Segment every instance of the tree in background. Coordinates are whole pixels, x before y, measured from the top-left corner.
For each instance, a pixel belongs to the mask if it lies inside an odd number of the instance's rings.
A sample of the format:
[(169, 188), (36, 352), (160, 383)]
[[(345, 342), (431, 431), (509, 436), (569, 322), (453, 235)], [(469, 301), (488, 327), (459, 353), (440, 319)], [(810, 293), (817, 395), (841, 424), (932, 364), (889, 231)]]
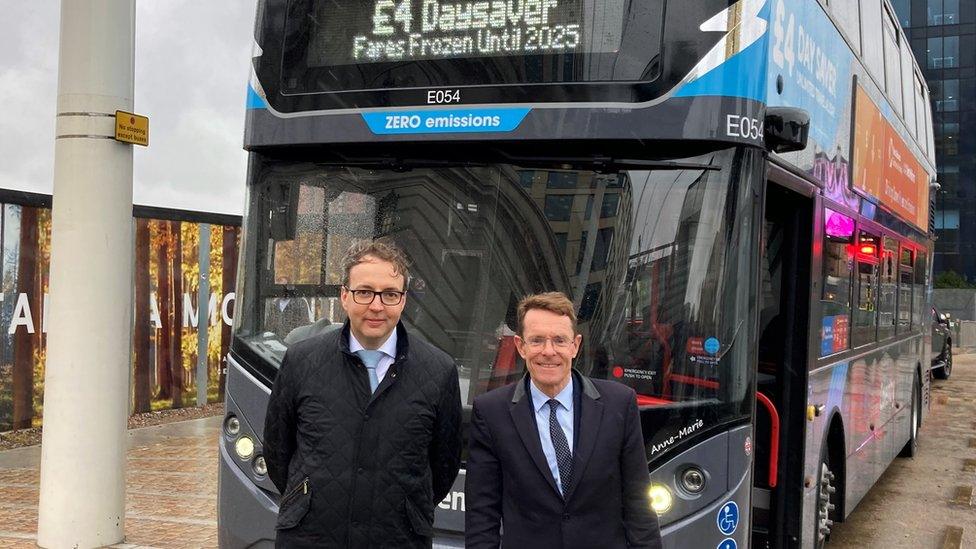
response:
[(160, 401), (170, 401), (172, 397), (172, 372), (171, 359), (174, 325), (172, 317), (172, 287), (170, 283), (171, 273), (171, 250), (172, 236), (169, 222), (165, 221), (157, 222), (159, 230), (159, 245), (157, 253), (159, 279), (157, 294), (160, 311), (160, 336), (157, 345), (157, 378), (158, 391), (155, 398)]
[(183, 377), (184, 370), (182, 349), (183, 330), (183, 274), (182, 270), (183, 260), (181, 221), (170, 221), (170, 232), (172, 236), (172, 243), (171, 268), (173, 325), (171, 347), (171, 388), (172, 408), (183, 408), (183, 392), (184, 388)]
[[(38, 218), (38, 273), (40, 301), (40, 310), (36, 314), (42, 328), (47, 304), (43, 297), (48, 295), (49, 291), (52, 225), (51, 224), (51, 208), (40, 208), (37, 210)], [(43, 413), (43, 382), (45, 374), (46, 358), (46, 334), (43, 329), (37, 329), (35, 333), (35, 354), (34, 421), (34, 427), (40, 427)]]
[(976, 288), (976, 285), (971, 284), (961, 275), (952, 270), (948, 270), (938, 274), (935, 278), (934, 285), (935, 289), (972, 289)]
[(224, 288), (233, 286), (225, 286), (223, 278), (224, 265), (222, 260), (223, 256), (223, 231), (221, 225), (210, 225), (210, 242), (209, 273), (210, 295), (207, 304), (213, 303), (215, 308), (207, 310), (208, 319), (207, 334), (207, 369), (208, 377), (206, 381), (207, 387), (208, 402), (215, 402), (221, 400), (220, 381), (222, 366), (222, 334), (224, 325), (221, 315), (221, 303), (225, 292)]
[(151, 411), (150, 360), (150, 330), (151, 326), (150, 313), (150, 236), (149, 221), (145, 219), (136, 219), (135, 290), (135, 296), (133, 356), (134, 360), (133, 385), (133, 411), (138, 413)]
[[(16, 309), (18, 316), (31, 315), (32, 330), (22, 325), (17, 327), (14, 339), (13, 394), (13, 429), (31, 428), (34, 415), (34, 379), (36, 338), (35, 334), (41, 331), (40, 323), (41, 319), (39, 303), (41, 296), (38, 286), (38, 221), (37, 208), (25, 206), (20, 208), (20, 222), (19, 255), (18, 259)], [(20, 309), (20, 295), (26, 296), (28, 306), (26, 310)]]
[(182, 265), (182, 288), (179, 298), (182, 310), (181, 317), (181, 323), (182, 329), (180, 338), (181, 354), (184, 365), (183, 378), (190, 380), (190, 385), (184, 384), (185, 397), (195, 403), (196, 384), (200, 381), (196, 378), (196, 369), (198, 349), (198, 339), (197, 331), (193, 326), (197, 323), (200, 304), (197, 303), (200, 283), (200, 264), (199, 259), (200, 225), (196, 223), (183, 222), (181, 227)]

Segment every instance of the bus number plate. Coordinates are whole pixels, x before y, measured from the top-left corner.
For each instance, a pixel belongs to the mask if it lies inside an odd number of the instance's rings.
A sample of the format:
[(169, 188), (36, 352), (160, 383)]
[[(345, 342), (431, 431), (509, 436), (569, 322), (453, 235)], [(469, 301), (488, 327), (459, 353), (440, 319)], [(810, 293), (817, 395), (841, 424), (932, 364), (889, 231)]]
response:
[(446, 90), (428, 90), (427, 95), (427, 104), (447, 104), (460, 103), (461, 101), (460, 90), (452, 90), (448, 89)]

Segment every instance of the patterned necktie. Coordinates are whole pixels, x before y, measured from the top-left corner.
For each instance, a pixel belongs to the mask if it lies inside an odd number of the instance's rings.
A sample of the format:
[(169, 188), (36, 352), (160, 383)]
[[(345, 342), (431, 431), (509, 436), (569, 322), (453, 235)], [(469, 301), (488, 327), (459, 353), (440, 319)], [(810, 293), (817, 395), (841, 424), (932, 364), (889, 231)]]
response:
[(560, 485), (563, 495), (567, 493), (570, 487), (572, 480), (572, 455), (564, 432), (557, 419), (556, 408), (560, 403), (554, 399), (548, 401), (550, 412), (549, 422), (550, 436), (555, 450), (560, 478)]
[(379, 383), (376, 368), (383, 354), (381, 351), (373, 350), (367, 350), (363, 349), (355, 352), (361, 359), (368, 372), (371, 393), (375, 391)]

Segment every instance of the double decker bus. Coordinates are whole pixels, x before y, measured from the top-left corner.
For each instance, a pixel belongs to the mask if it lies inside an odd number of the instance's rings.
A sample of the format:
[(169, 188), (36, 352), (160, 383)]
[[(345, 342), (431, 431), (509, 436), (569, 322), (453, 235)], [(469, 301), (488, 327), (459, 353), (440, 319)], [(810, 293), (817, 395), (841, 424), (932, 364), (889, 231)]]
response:
[[(278, 366), (290, 344), (340, 327), (345, 319), (338, 301), (343, 253), (355, 240), (387, 238), (401, 246), (413, 260), (403, 323), (456, 358), (465, 410), (477, 395), (521, 378), (525, 369), (513, 347), (516, 302), (527, 293), (563, 290), (576, 304), (583, 344), (575, 367), (584, 375), (626, 383), (637, 392), (651, 484), (647, 502), (659, 515), (665, 547), (821, 547), (898, 454), (914, 455), (928, 398), (928, 350), (931, 237), (929, 190), (935, 173), (928, 90), (887, 0), (843, 2), (808, 0), (461, 0), (260, 0), (244, 144), (250, 154), (238, 300), (226, 385), (226, 415), (220, 444), (219, 533), (221, 547), (272, 547), (278, 495), (268, 477), (261, 451), (265, 409)], [(435, 547), (463, 547), (464, 469), (448, 497), (435, 508)]]

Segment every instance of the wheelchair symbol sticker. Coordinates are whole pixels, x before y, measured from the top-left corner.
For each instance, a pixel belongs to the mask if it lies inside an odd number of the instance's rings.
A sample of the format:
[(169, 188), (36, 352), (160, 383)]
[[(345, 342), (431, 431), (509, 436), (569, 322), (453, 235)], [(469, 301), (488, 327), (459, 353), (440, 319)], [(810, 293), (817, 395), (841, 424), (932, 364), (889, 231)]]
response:
[[(721, 508), (717, 515), (717, 527), (723, 535), (730, 536), (735, 532), (739, 521), (739, 510), (737, 505), (734, 501), (730, 501)], [(720, 546), (720, 549), (726, 548)]]
[(737, 549), (737, 544), (735, 540), (731, 538), (726, 538), (718, 545), (716, 549)]

